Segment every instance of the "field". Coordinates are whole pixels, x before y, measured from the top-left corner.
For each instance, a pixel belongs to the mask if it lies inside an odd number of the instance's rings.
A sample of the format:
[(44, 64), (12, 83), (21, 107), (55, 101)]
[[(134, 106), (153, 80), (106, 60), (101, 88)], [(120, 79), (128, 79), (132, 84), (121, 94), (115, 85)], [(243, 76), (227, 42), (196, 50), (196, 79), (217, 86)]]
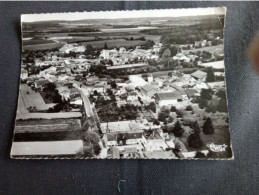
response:
[(110, 49), (121, 46), (126, 47), (132, 47), (136, 46), (143, 45), (147, 42), (146, 41), (142, 41), (138, 40), (128, 41), (124, 39), (117, 39), (113, 40), (108, 40), (94, 41), (86, 42), (85, 45), (91, 44), (89, 45), (91, 45), (95, 48), (100, 49), (104, 47), (105, 41), (107, 45), (109, 49)]
[(25, 84), (21, 84), (20, 89), (21, 100), (23, 101), (24, 105), (25, 108), (34, 107), (35, 107), (39, 110), (45, 110), (49, 109), (49, 108), (54, 106), (56, 104), (46, 104), (41, 95), (40, 94), (40, 93), (33, 91), (29, 86)]
[(62, 119), (42, 120), (35, 120), (31, 119), (33, 120), (19, 121), (17, 121), (16, 124), (15, 129), (15, 133), (19, 133), (38, 132), (53, 132), (68, 131), (72, 131), (80, 129), (81, 125), (81, 123), (79, 119)]
[(32, 45), (44, 44), (55, 43), (55, 42), (51, 40), (39, 39), (38, 40), (34, 39), (36, 40), (32, 39), (30, 40), (23, 40), (22, 42), (23, 46)]
[(35, 51), (36, 50), (46, 50), (57, 49), (61, 48), (64, 44), (60, 43), (53, 42), (53, 43), (40, 44), (36, 45), (23, 45), (22, 49), (25, 50)]
[(77, 130), (73, 131), (67, 131), (53, 132), (49, 132), (31, 133), (25, 133), (27, 134), (21, 133), (15, 133), (14, 136), (14, 141), (18, 142), (23, 141), (52, 141), (73, 140), (81, 139), (84, 132), (83, 130)]
[(212, 62), (206, 63), (202, 63), (198, 65), (200, 66), (207, 67), (211, 67), (215, 69), (224, 69), (224, 61), (223, 60), (221, 61)]
[(192, 49), (190, 50), (183, 50), (184, 55), (185, 54), (189, 54), (189, 52), (203, 51), (212, 52), (212, 53), (217, 50), (219, 49), (223, 49), (224, 46), (221, 44), (220, 45), (205, 47)]

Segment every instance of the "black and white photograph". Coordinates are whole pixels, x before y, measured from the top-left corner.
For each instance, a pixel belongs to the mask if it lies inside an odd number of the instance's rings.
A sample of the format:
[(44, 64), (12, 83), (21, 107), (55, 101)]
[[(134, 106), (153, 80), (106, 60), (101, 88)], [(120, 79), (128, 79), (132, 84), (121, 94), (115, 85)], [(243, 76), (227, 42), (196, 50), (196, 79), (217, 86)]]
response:
[(224, 51), (224, 32), (226, 12), (226, 8), (221, 7), (213, 8), (171, 9), (131, 11), (119, 11), (29, 14), (21, 15), (22, 45), (20, 83), (17, 110), (11, 154), (12, 158), (30, 159), (45, 158), (85, 159), (89, 158), (106, 159), (233, 159), (229, 126), (225, 76)]

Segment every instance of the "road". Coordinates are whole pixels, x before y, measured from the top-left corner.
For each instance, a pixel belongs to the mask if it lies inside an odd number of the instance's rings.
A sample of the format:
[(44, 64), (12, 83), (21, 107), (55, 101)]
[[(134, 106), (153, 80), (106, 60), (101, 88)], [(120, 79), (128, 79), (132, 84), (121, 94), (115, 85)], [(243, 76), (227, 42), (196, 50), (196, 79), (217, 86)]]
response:
[(74, 87), (78, 89), (80, 91), (82, 99), (84, 103), (84, 106), (86, 114), (89, 117), (93, 117), (95, 120), (96, 125), (100, 124), (99, 119), (96, 113), (93, 109), (94, 109), (90, 102), (89, 97), (88, 99), (88, 94), (89, 94), (87, 90), (88, 89), (83, 88), (79, 86), (75, 83), (74, 82)]

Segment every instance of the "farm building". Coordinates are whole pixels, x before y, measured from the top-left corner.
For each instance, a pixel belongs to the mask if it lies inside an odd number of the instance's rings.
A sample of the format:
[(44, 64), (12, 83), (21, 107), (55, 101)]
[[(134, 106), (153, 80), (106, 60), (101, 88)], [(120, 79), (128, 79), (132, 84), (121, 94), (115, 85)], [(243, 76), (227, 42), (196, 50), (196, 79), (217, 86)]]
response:
[(198, 70), (190, 75), (192, 76), (192, 77), (198, 80), (205, 81), (206, 77), (207, 77), (207, 73), (199, 70)]
[(43, 86), (50, 83), (47, 79), (39, 79), (41, 80), (36, 80), (34, 83), (36, 88), (38, 88), (42, 89)]
[(128, 92), (127, 97), (127, 101), (134, 101), (138, 100), (138, 97), (136, 92)]
[(155, 87), (149, 84), (147, 84), (143, 86), (140, 88), (141, 93), (147, 96), (151, 96), (150, 97), (154, 95), (156, 92)]
[(130, 75), (129, 78), (130, 82), (131, 80), (132, 85), (134, 85), (134, 87), (140, 87), (146, 85), (147, 83), (144, 79), (139, 76), (134, 75)]
[(61, 52), (68, 53), (72, 52), (76, 52), (76, 53), (80, 52), (84, 52), (86, 49), (87, 48), (83, 45), (79, 45), (74, 43), (75, 44), (66, 44), (58, 50)]
[(155, 96), (156, 103), (159, 104), (160, 108), (162, 106), (164, 106), (170, 105), (177, 104), (178, 101), (182, 101), (183, 98), (182, 97), (180, 93), (176, 92), (166, 92), (162, 93), (156, 93)]

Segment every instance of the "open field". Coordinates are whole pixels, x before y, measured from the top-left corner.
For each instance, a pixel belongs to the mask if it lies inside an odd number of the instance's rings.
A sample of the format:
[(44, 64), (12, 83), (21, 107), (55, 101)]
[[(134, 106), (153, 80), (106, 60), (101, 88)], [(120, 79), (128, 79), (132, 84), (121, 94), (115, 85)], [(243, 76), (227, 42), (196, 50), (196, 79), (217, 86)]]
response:
[(23, 45), (22, 49), (25, 50), (35, 51), (36, 50), (45, 50), (58, 49), (60, 48), (65, 44), (59, 43), (54, 42), (54, 43), (41, 44), (33, 45)]
[(206, 63), (202, 63), (198, 65), (200, 66), (207, 67), (211, 67), (215, 69), (224, 69), (225, 65), (224, 67), (224, 60), (220, 61), (218, 61)]
[(23, 155), (21, 156), (34, 155), (74, 155), (83, 147), (83, 143), (82, 140), (74, 140), (70, 141), (58, 141), (38, 142), (13, 142), (11, 153), (12, 156), (16, 156)]
[(23, 95), (19, 94), (18, 101), (17, 114), (22, 113), (29, 113), (28, 109), (26, 107), (24, 102), (22, 98), (22, 96)]
[(34, 107), (36, 107), (37, 110), (47, 110), (57, 104), (46, 104), (41, 95), (40, 94), (40, 93), (33, 91), (29, 86), (25, 84), (21, 84), (20, 88), (20, 92), (21, 100), (23, 101), (24, 105), (25, 108)]
[(221, 44), (219, 45), (211, 46), (207, 47), (197, 48), (189, 50), (183, 50), (184, 55), (185, 54), (189, 54), (189, 52), (204, 51), (213, 52), (218, 49), (222, 49), (225, 47)]
[(79, 130), (77, 129), (81, 128), (81, 123), (79, 119), (53, 119), (51, 120), (31, 120), (21, 121), (17, 121), (15, 127), (15, 133), (19, 133), (38, 132), (45, 132), (68, 131)]
[(131, 47), (143, 45), (147, 42), (146, 41), (142, 41), (138, 40), (128, 41), (124, 39), (116, 39), (114, 40), (108, 40), (94, 41), (86, 42), (85, 45), (86, 45), (90, 44), (91, 45), (95, 48), (96, 48), (100, 49), (104, 47), (105, 41), (109, 49), (111, 49), (119, 46), (126, 47)]
[(18, 132), (14, 134), (14, 140), (15, 142), (30, 141), (55, 141), (70, 140), (74, 140), (81, 139), (83, 134), (86, 131), (80, 130), (75, 130), (73, 131), (48, 132), (39, 132), (35, 133), (31, 132), (25, 133), (18, 133)]
[(40, 39), (36, 40), (38, 39), (33, 39), (29, 40), (22, 40), (22, 42), (23, 46), (32, 45), (44, 44), (55, 43), (55, 42), (51, 40)]

